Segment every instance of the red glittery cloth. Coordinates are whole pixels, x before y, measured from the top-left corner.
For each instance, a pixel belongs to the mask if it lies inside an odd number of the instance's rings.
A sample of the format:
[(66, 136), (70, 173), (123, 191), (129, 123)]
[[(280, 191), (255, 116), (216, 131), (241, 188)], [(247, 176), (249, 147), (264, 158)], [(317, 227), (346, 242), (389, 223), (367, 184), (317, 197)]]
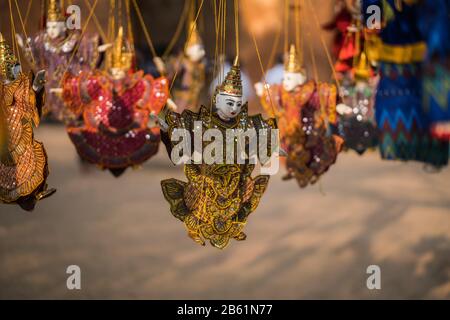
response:
[(355, 47), (355, 38), (356, 34), (348, 31), (348, 27), (352, 26), (352, 16), (350, 11), (343, 5), (341, 9), (337, 12), (332, 21), (331, 21), (323, 26), (324, 30), (336, 32), (335, 33), (332, 46), (332, 52), (336, 60), (335, 66), (334, 67), (337, 72), (346, 72), (351, 70), (353, 62), (353, 57), (358, 53)]
[(151, 116), (156, 116), (165, 104), (169, 95), (168, 80), (163, 77), (155, 79), (149, 75), (144, 75), (142, 71), (127, 74), (123, 79), (115, 80), (104, 71), (97, 71), (90, 73), (82, 73), (77, 76), (67, 74), (64, 79), (63, 97), (67, 106), (81, 121), (67, 126), (67, 131), (81, 158), (87, 161), (98, 165), (103, 169), (109, 169), (113, 172), (122, 173), (127, 167), (140, 165), (154, 155), (158, 150), (160, 139), (159, 129), (155, 127), (149, 128), (149, 121)]

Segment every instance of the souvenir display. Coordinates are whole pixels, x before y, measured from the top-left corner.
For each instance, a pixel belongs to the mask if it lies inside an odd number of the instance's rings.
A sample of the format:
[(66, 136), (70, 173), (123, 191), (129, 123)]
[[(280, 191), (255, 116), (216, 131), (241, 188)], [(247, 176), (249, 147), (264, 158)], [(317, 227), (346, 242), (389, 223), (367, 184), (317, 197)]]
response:
[(149, 75), (144, 75), (142, 71), (132, 71), (133, 51), (125, 51), (126, 44), (123, 40), (123, 29), (121, 26), (111, 52), (108, 56), (106, 70), (97, 70), (90, 72), (83, 71), (77, 74), (67, 73), (63, 79), (62, 95), (67, 108), (80, 119), (68, 124), (67, 131), (81, 158), (102, 168), (110, 170), (115, 176), (119, 176), (129, 167), (138, 166), (156, 154), (160, 141), (159, 128), (149, 126), (151, 118), (156, 116), (165, 104), (168, 97), (168, 82), (166, 78), (162, 77), (156, 79)]
[(380, 79), (376, 95), (375, 110), (377, 124), (380, 131), (380, 149), (382, 158), (386, 159), (411, 160), (421, 161), (436, 167), (440, 167), (448, 163), (448, 143), (442, 142), (432, 137), (430, 133), (430, 123), (429, 119), (422, 109), (422, 63), (425, 57), (426, 49), (426, 44), (417, 25), (417, 18), (421, 14), (418, 1), (388, 0), (363, 0), (362, 13), (367, 16), (367, 7), (371, 5), (378, 5), (382, 10), (383, 20), (381, 26), (378, 58), (380, 65)]
[(26, 75), (21, 71), (21, 66), (0, 33), (0, 160), (0, 202), (8, 204), (17, 204), (23, 209), (27, 211), (33, 210), (37, 202), (52, 195), (56, 189), (48, 189), (46, 181), (49, 174), (47, 156), (43, 144), (34, 139), (33, 126), (39, 125), (45, 94), (43, 89), (45, 81), (45, 70), (40, 71), (35, 75)]
[(66, 110), (61, 96), (55, 93), (50, 92), (51, 88), (59, 87), (64, 73), (68, 71), (73, 74), (77, 74), (82, 71), (87, 72), (95, 69), (98, 65), (101, 59), (101, 54), (109, 45), (101, 45), (101, 40), (97, 34), (82, 34), (81, 30), (74, 29), (70, 31), (66, 25), (66, 18), (63, 13), (60, 1), (56, 0), (49, 0), (48, 5), (48, 12), (46, 18), (46, 28), (24, 41), (20, 35), (17, 35), (18, 43), (23, 50), (28, 62), (35, 73), (38, 70), (45, 69), (47, 73), (46, 89), (47, 101), (46, 105), (44, 109), (44, 114), (49, 113), (52, 118), (56, 120), (63, 121), (67, 118), (72, 118), (72, 114)]
[(284, 179), (296, 179), (300, 187), (305, 187), (318, 181), (321, 175), (325, 173), (336, 160), (343, 142), (342, 138), (330, 132), (329, 124), (336, 125), (337, 118), (336, 109), (336, 87), (331, 84), (306, 80), (305, 72), (298, 57), (295, 46), (291, 45), (285, 67), (284, 79), (282, 84), (268, 86), (265, 88), (260, 82), (256, 86), (257, 93), (261, 98), (261, 103), (268, 113), (277, 117), (279, 126), (282, 146), (287, 153), (286, 167), (288, 172)]
[[(203, 162), (199, 164), (185, 164), (184, 171), (188, 182), (173, 179), (163, 180), (161, 183), (164, 196), (169, 203), (172, 214), (184, 223), (190, 237), (199, 244), (205, 245), (205, 241), (209, 241), (213, 247), (222, 249), (226, 247), (231, 239), (240, 240), (245, 240), (246, 236), (243, 230), (249, 216), (256, 209), (269, 181), (269, 176), (262, 175), (251, 177), (256, 165), (248, 163), (238, 165), (236, 160), (231, 164), (225, 163), (225, 157), (222, 164), (207, 164)], [(198, 127), (195, 130), (218, 129), (224, 136), (226, 129), (266, 129), (275, 128), (276, 124), (274, 119), (264, 120), (261, 115), (253, 116), (248, 115), (247, 104), (242, 105), (242, 83), (239, 65), (237, 59), (221, 85), (217, 87), (213, 100), (213, 108), (201, 107), (198, 114), (186, 109), (181, 114), (166, 108), (162, 121), (162, 136), (170, 155), (174, 146), (171, 138), (175, 130), (182, 128), (189, 130), (192, 139), (194, 132), (195, 121), (201, 121), (203, 129)]]

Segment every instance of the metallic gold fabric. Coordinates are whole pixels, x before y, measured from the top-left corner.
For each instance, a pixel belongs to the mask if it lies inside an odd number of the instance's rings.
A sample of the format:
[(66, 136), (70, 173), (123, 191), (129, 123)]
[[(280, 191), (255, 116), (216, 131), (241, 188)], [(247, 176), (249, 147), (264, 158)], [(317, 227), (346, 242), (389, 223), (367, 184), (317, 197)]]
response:
[(35, 94), (31, 87), (31, 76), (20, 74), (17, 80), (8, 84), (0, 84), (1, 96), (1, 112), (5, 119), (2, 123), (3, 127), (1, 131), (7, 136), (3, 139), (6, 144), (2, 149), (0, 165), (0, 201), (6, 203), (15, 203), (19, 198), (30, 196), (37, 192), (45, 180), (48, 174), (47, 163), (47, 157), (42, 144), (34, 140), (32, 124), (36, 126), (39, 124), (39, 113), (37, 107), (37, 103)]
[[(169, 202), (172, 214), (184, 223), (190, 237), (195, 241), (203, 245), (208, 239), (213, 247), (222, 249), (229, 245), (230, 239), (245, 240), (246, 236), (243, 231), (249, 215), (256, 209), (269, 181), (269, 176), (262, 175), (254, 177), (251, 176), (255, 166), (251, 164), (217, 164), (209, 165), (203, 164), (185, 164), (184, 171), (187, 178), (187, 182), (171, 179), (161, 181), (162, 188), (165, 199)], [(253, 128), (257, 130), (261, 128), (276, 128), (275, 119), (263, 120), (261, 116), (247, 116), (246, 105), (239, 116), (231, 123), (224, 124), (215, 114), (211, 114), (207, 108), (201, 107), (199, 114), (186, 110), (181, 115), (171, 111), (167, 111), (165, 118), (169, 126), (169, 138), (175, 128), (185, 128), (191, 131), (195, 121), (202, 121), (204, 129), (212, 127), (220, 130), (224, 133), (226, 128), (245, 129)]]

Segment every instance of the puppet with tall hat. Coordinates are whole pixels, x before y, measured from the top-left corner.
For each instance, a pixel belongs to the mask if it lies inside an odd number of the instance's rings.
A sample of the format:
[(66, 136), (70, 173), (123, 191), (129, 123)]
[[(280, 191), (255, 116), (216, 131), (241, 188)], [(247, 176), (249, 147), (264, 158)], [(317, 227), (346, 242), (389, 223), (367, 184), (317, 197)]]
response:
[(28, 62), (34, 72), (41, 69), (47, 70), (47, 78), (46, 87), (47, 101), (44, 111), (45, 114), (49, 113), (53, 119), (61, 121), (72, 118), (72, 114), (64, 107), (64, 103), (61, 96), (53, 92), (50, 92), (50, 88), (58, 87), (65, 72), (68, 71), (76, 75), (78, 72), (91, 70), (97, 67), (102, 57), (102, 54), (110, 45), (101, 45), (101, 40), (97, 34), (82, 34), (81, 30), (75, 29), (68, 29), (66, 23), (66, 17), (63, 13), (63, 7), (61, 1), (57, 0), (49, 0), (45, 29), (38, 32), (34, 35), (25, 40), (18, 34), (16, 35), (18, 44), (23, 50)]
[(166, 74), (173, 84), (173, 88), (171, 92), (172, 98), (178, 107), (180, 112), (185, 109), (189, 109), (192, 111), (198, 111), (200, 103), (206, 101), (201, 101), (202, 97), (205, 96), (205, 81), (208, 71), (208, 64), (205, 55), (205, 48), (196, 23), (192, 20), (187, 31), (188, 37), (183, 50), (182, 54), (167, 58), (167, 63), (159, 58), (154, 59), (160, 73)]
[(66, 73), (63, 79), (63, 89), (57, 89), (62, 95), (67, 108), (79, 119), (68, 124), (67, 131), (81, 158), (88, 162), (110, 171), (114, 176), (119, 177), (128, 167), (137, 167), (152, 157), (158, 151), (160, 140), (159, 128), (151, 125), (151, 117), (155, 118), (165, 104), (168, 96), (169, 87), (168, 80), (164, 77), (154, 78), (150, 75), (146, 75), (141, 71), (134, 71), (132, 64), (134, 53), (123, 36), (123, 27), (120, 27), (115, 41), (107, 56), (105, 70), (86, 71), (76, 74)]
[[(212, 246), (221, 249), (225, 248), (232, 239), (239, 240), (245, 240), (246, 236), (243, 230), (250, 214), (255, 211), (268, 184), (269, 176), (263, 175), (252, 177), (255, 165), (247, 161), (240, 165), (236, 159), (238, 152), (234, 153), (234, 157), (230, 162), (225, 159), (230, 147), (237, 150), (237, 144), (234, 140), (229, 144), (220, 145), (222, 152), (215, 150), (214, 154), (220, 156), (212, 164), (204, 157), (199, 161), (194, 162), (185, 161), (184, 170), (188, 182), (172, 179), (168, 179), (161, 182), (164, 197), (169, 202), (171, 213), (184, 224), (190, 238), (203, 246), (208, 240)], [(249, 116), (248, 112), (247, 103), (243, 104), (242, 97), (242, 82), (239, 64), (237, 57), (234, 64), (222, 83), (217, 87), (210, 108), (202, 106), (197, 113), (185, 109), (181, 114), (166, 108), (161, 121), (162, 137), (172, 161), (178, 165), (183, 158), (177, 151), (178, 147), (176, 140), (172, 141), (179, 129), (186, 129), (186, 139), (193, 142), (194, 135), (208, 129), (214, 129), (222, 135), (224, 142), (227, 129), (246, 130), (254, 129), (258, 135), (258, 128), (270, 130), (277, 127), (274, 119), (264, 120), (261, 115)], [(187, 148), (189, 153), (188, 158), (202, 151)], [(211, 143), (203, 141), (202, 150), (207, 150)], [(169, 105), (177, 106), (170, 101)], [(188, 145), (194, 146), (194, 142)]]
[(33, 125), (38, 127), (45, 94), (43, 88), (45, 80), (45, 71), (38, 72), (35, 78), (33, 74), (25, 75), (21, 70), (21, 66), (0, 32), (0, 159), (0, 202), (7, 204), (18, 204), (23, 210), (32, 211), (38, 201), (48, 197), (54, 193), (55, 189), (48, 189), (46, 181), (49, 174), (47, 156), (43, 144), (34, 140)]
[(302, 57), (297, 51), (295, 45), (291, 45), (285, 63), (284, 75), (282, 84), (269, 85), (265, 86), (261, 83), (254, 84), (256, 91), (266, 112), (277, 117), (279, 126), (282, 146), (287, 153), (286, 165), (287, 173), (284, 179), (296, 179), (300, 187), (305, 187), (310, 184), (314, 184), (329, 168), (336, 160), (337, 156), (341, 149), (342, 139), (337, 135), (330, 133), (329, 125), (336, 125), (336, 86), (326, 83), (318, 83), (312, 80), (307, 81), (306, 72), (302, 65)]

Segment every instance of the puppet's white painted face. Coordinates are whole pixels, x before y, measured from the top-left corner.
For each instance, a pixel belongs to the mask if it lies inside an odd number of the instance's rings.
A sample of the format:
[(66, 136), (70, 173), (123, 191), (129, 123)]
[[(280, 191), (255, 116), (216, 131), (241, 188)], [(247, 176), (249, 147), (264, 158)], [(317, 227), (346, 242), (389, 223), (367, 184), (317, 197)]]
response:
[(294, 90), (297, 87), (304, 84), (306, 81), (306, 76), (302, 73), (285, 72), (284, 74), (283, 81), (283, 87), (286, 91), (290, 92)]
[(66, 25), (64, 21), (50, 21), (46, 23), (46, 32), (49, 38), (53, 40), (65, 34), (66, 30)]
[(185, 52), (187, 57), (192, 61), (194, 62), (198, 62), (203, 59), (205, 55), (205, 51), (203, 45), (199, 44), (195, 44), (188, 47), (187, 47)]
[(119, 80), (123, 79), (126, 75), (126, 71), (120, 68), (111, 68), (110, 67), (109, 72), (111, 76), (114, 80)]
[(219, 116), (222, 120), (229, 120), (236, 117), (240, 113), (242, 108), (243, 100), (242, 96), (234, 96), (219, 92), (216, 96), (216, 106), (217, 112)]

